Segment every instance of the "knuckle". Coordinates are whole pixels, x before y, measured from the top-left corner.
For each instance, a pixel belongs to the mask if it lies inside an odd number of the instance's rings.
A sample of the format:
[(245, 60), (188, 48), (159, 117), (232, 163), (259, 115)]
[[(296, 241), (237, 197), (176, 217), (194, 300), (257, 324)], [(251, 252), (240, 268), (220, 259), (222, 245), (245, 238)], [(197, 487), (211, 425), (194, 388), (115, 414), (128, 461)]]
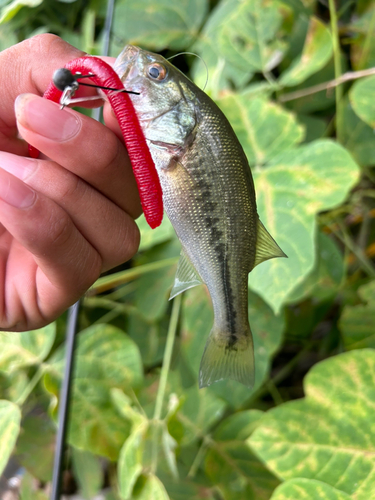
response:
[(103, 258), (104, 271), (130, 260), (137, 252), (140, 242), (140, 232), (135, 222), (128, 215), (123, 221), (121, 225), (119, 224), (110, 241), (111, 242), (110, 247), (106, 249), (107, 258)]
[(60, 199), (64, 201), (64, 204), (70, 200), (80, 198), (86, 195), (84, 192), (88, 187), (82, 182), (78, 176), (74, 175), (66, 175), (65, 181), (61, 183), (61, 187), (60, 187), (58, 195)]
[(61, 246), (65, 247), (69, 241), (72, 235), (73, 225), (68, 215), (64, 211), (60, 211), (59, 216), (51, 218), (49, 224), (47, 225), (48, 229), (48, 239), (51, 245), (56, 247)]

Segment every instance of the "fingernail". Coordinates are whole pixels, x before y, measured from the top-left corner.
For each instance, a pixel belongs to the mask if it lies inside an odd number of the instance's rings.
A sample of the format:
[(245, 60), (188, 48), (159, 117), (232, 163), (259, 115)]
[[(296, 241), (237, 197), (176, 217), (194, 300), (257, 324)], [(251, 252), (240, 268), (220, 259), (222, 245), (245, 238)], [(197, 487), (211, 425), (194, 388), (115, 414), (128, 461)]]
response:
[(33, 204), (36, 196), (35, 191), (30, 188), (18, 179), (9, 175), (0, 168), (0, 197), (3, 201), (16, 208), (22, 209), (26, 209)]
[(60, 110), (58, 105), (48, 100), (32, 94), (20, 94), (15, 101), (15, 111), (17, 119), (21, 125), (30, 130), (49, 139), (59, 142), (64, 142), (74, 137), (79, 131), (81, 127), (81, 121), (78, 116), (67, 110)]
[(0, 152), (0, 168), (10, 173), (20, 179), (24, 180), (30, 176), (35, 170), (38, 164), (37, 161), (30, 158), (19, 156), (4, 152)]

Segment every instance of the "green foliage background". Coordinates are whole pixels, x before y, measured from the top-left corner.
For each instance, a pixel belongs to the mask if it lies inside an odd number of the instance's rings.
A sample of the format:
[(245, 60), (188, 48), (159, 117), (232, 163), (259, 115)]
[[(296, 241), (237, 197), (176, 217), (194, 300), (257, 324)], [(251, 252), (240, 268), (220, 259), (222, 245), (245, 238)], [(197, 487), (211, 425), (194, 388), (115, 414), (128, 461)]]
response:
[[(255, 338), (256, 382), (253, 391), (227, 380), (199, 391), (197, 384), (198, 365), (213, 318), (210, 300), (204, 287), (193, 288), (170, 304), (168, 300), (180, 249), (168, 219), (153, 232), (140, 217), (141, 246), (135, 259), (111, 276), (102, 276), (82, 302), (73, 395), (73, 405), (66, 464), (84, 498), (90, 499), (105, 485), (107, 499), (238, 500), (375, 500), (375, 269), (374, 265), (375, 123), (375, 4), (373, 0), (318, 2), (314, 0), (117, 0), (111, 50), (114, 57), (127, 42), (169, 55), (191, 50), (201, 56), (208, 68), (206, 92), (217, 102), (231, 122), (247, 154), (255, 180), (259, 213), (263, 222), (290, 258), (265, 262), (249, 275), (249, 315)], [(44, 490), (32, 488), (34, 478), (45, 484), (51, 477), (58, 395), (63, 371), (65, 316), (37, 332), (0, 333), (0, 473), (12, 454), (26, 469), (21, 498), (47, 499)], [(39, 33), (53, 32), (91, 54), (100, 54), (106, 5), (103, 0), (1, 0), (0, 49)], [(202, 87), (207, 77), (203, 61), (185, 54), (174, 61)], [(356, 71), (335, 87), (325, 83)]]

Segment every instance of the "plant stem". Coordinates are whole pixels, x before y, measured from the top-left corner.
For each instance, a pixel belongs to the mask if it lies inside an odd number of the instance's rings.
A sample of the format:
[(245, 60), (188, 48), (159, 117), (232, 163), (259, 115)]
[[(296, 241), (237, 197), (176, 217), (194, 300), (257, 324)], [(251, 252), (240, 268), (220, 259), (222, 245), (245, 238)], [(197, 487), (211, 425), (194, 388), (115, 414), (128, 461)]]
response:
[(157, 394), (154, 413), (154, 420), (160, 420), (163, 402), (166, 386), (171, 360), (179, 315), (181, 302), (181, 295), (178, 295), (174, 300), (172, 310), (168, 331), (161, 372), (160, 381)]
[[(342, 74), (341, 60), (339, 35), (338, 30), (337, 15), (334, 0), (329, 0), (329, 6), (331, 25), (333, 46), (334, 58), (334, 63), (335, 79), (339, 79)], [(336, 101), (336, 134), (338, 142), (342, 143), (342, 106), (343, 90), (341, 85), (337, 85), (335, 93)]]
[(112, 275), (99, 278), (89, 290), (87, 294), (89, 296), (95, 295), (128, 282), (136, 278), (141, 275), (166, 267), (171, 266), (179, 261), (177, 256), (173, 258), (165, 259), (140, 266), (137, 266), (131, 269), (112, 274)]
[(362, 268), (371, 278), (375, 278), (375, 269), (371, 261), (359, 247), (353, 242), (342, 223), (338, 222), (338, 226), (339, 226), (343, 236), (339, 235), (341, 234), (333, 229), (332, 231), (357, 258)]
[(197, 472), (206, 452), (206, 450), (209, 445), (209, 441), (211, 441), (212, 440), (205, 437), (202, 442), (197, 454), (195, 457), (193, 462), (187, 475), (188, 478), (194, 478)]
[(285, 102), (293, 100), (313, 94), (321, 91), (335, 88), (343, 83), (359, 79), (367, 76), (371, 76), (375, 75), (375, 68), (371, 68), (363, 70), (352, 72), (352, 71), (342, 74), (339, 78), (327, 81), (307, 88), (292, 92), (281, 95), (278, 99), (281, 102)]
[(19, 406), (22, 406), (25, 402), (40, 380), (44, 373), (44, 364), (40, 365), (32, 378), (29, 383), (25, 388), (15, 403)]
[(153, 418), (154, 422), (152, 440), (152, 452), (151, 469), (153, 473), (156, 473), (158, 457), (159, 427), (161, 415), (167, 380), (169, 372), (173, 349), (179, 315), (181, 300), (181, 295), (178, 295), (174, 300), (169, 325), (161, 372), (159, 385), (156, 400)]

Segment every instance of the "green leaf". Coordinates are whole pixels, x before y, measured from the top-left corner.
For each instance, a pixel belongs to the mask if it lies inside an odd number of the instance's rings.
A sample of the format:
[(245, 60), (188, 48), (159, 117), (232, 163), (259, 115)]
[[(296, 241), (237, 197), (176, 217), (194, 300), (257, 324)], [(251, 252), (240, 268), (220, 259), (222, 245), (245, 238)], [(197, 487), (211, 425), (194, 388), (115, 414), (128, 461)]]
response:
[(226, 22), (221, 25), (218, 35), (218, 43), (219, 54), (232, 65), (244, 71), (261, 72), (268, 72), (279, 63), (288, 47), (280, 33), (285, 18), (291, 15), (291, 11), (284, 3), (277, 0), (245, 0), (240, 2), (233, 2), (233, 7), (226, 19)]
[(25, 6), (30, 7), (35, 7), (41, 4), (44, 0), (13, 0), (1, 10), (0, 17), (0, 24), (5, 23), (9, 21), (17, 14), (20, 9)]
[(119, 491), (120, 495), (123, 500), (127, 500), (131, 497), (134, 486), (137, 480), (141, 474), (143, 469), (143, 465), (142, 462), (143, 458), (145, 435), (149, 424), (146, 422), (136, 428), (127, 439), (121, 451), (118, 464), (118, 469)]
[(43, 491), (39, 489), (37, 479), (31, 475), (27, 470), (22, 476), (19, 493), (19, 500), (48, 500), (47, 494)]
[[(147, 477), (153, 468), (154, 462), (162, 450), (162, 437), (165, 426), (164, 422), (158, 421), (148, 421), (146, 420), (135, 428), (125, 442), (120, 454), (118, 465), (119, 491), (122, 500), (135, 499), (137, 498), (144, 499), (154, 498), (150, 495), (154, 492), (156, 498), (168, 498), (164, 488), (160, 481), (152, 481), (148, 484)], [(164, 494), (165, 496), (159, 496)]]
[(312, 479), (326, 483), (358, 500), (370, 500), (375, 498), (375, 431), (373, 423), (375, 392), (375, 351), (370, 348), (339, 355), (324, 361), (313, 367), (306, 377), (304, 383), (306, 397), (301, 400), (285, 403), (267, 413), (249, 440), (250, 446), (268, 468), (284, 481), (294, 478)]
[(296, 500), (298, 497), (298, 500), (351, 500), (352, 497), (328, 485), (323, 482), (310, 479), (292, 479), (280, 485), (275, 491), (271, 499), (272, 500)]
[[(233, 407), (240, 407), (263, 382), (269, 368), (271, 357), (279, 347), (282, 339), (282, 334), (284, 327), (284, 316), (276, 316), (263, 300), (258, 296), (249, 292), (249, 317), (254, 339), (255, 367), (255, 385), (252, 391), (238, 383), (226, 380), (213, 384), (210, 388), (201, 390), (213, 393), (222, 398)], [(213, 324), (213, 315), (211, 303), (206, 287), (200, 286), (187, 291), (184, 298), (182, 318), (182, 349), (197, 379), (200, 362), (206, 341)]]
[(119, 389), (115, 388), (111, 390), (111, 396), (114, 403), (116, 407), (119, 411), (126, 419), (130, 421), (134, 429), (138, 428), (140, 425), (145, 423), (147, 419), (140, 413), (139, 408), (133, 407), (131, 399), (127, 396)]
[(242, 441), (247, 439), (253, 432), (258, 425), (264, 413), (260, 410), (245, 410), (233, 414), (223, 420), (215, 430), (213, 437), (216, 441), (228, 441), (237, 440)]
[(13, 403), (4, 400), (0, 400), (0, 474), (2, 474), (15, 445), (20, 429), (21, 413), (19, 408)]
[[(241, 88), (249, 81), (255, 71), (268, 71), (280, 61), (287, 47), (285, 42), (276, 36), (276, 33), (283, 34), (282, 24), (285, 18), (291, 15), (291, 11), (284, 2), (261, 0), (225, 0), (220, 2), (212, 12), (200, 35), (197, 43), (193, 46), (193, 50), (197, 52), (205, 62), (209, 77), (205, 90), (208, 93), (216, 97), (220, 90), (233, 88), (233, 82), (237, 88)], [(205, 84), (207, 76), (206, 68), (202, 65), (201, 61), (196, 61), (193, 65), (194, 80), (202, 89)]]
[(157, 51), (167, 48), (178, 50), (186, 48), (196, 37), (207, 11), (207, 0), (181, 0), (177, 3), (172, 3), (168, 0), (124, 0), (116, 4), (113, 28), (114, 35), (123, 40), (123, 45), (128, 43), (145, 47)]
[(344, 148), (329, 140), (320, 140), (283, 153), (269, 162), (268, 167), (253, 173), (257, 195), (257, 205), (260, 218), (268, 230), (289, 258), (285, 259), (273, 259), (258, 266), (250, 273), (250, 285), (277, 313), (292, 291), (312, 270), (315, 258), (314, 243), (316, 223), (315, 215), (321, 211), (332, 208), (343, 202), (351, 189), (359, 178), (359, 168)]
[(155, 229), (151, 229), (145, 218), (143, 214), (142, 216), (138, 218), (136, 222), (140, 231), (141, 235), (141, 240), (140, 245), (138, 251), (142, 251), (147, 250), (161, 243), (168, 241), (176, 236), (173, 228), (167, 216), (164, 216), (161, 225)]
[(218, 104), (232, 125), (236, 134), (244, 149), (251, 166), (256, 166), (263, 165), (283, 151), (291, 149), (296, 145), (303, 140), (304, 134), (303, 127), (296, 121), (295, 116), (278, 105), (259, 97), (250, 99), (246, 96), (242, 96), (237, 94), (232, 94), (218, 101)]
[(318, 232), (316, 240), (316, 253), (314, 269), (306, 276), (305, 280), (292, 291), (288, 298), (288, 302), (293, 303), (311, 296), (321, 301), (328, 299), (336, 294), (344, 278), (345, 267), (342, 253), (333, 239), (321, 232)]
[(18, 42), (17, 37), (16, 37), (14, 32), (9, 24), (3, 24), (0, 31), (0, 52), (14, 45)]
[[(143, 379), (143, 371), (139, 351), (135, 343), (121, 330), (111, 325), (100, 324), (92, 326), (80, 332), (77, 341), (75, 373), (73, 384), (73, 397), (69, 440), (74, 446), (115, 460), (123, 443), (129, 432), (130, 424), (121, 417), (112, 401), (110, 389), (117, 388), (125, 391), (131, 386), (136, 387), (140, 385)], [(65, 349), (58, 349), (47, 368), (45, 382), (47, 390), (56, 398), (62, 377), (65, 353)]]
[(346, 305), (343, 310), (339, 323), (339, 327), (342, 333), (344, 342), (346, 349), (359, 349), (367, 347), (375, 348), (375, 331), (374, 327), (375, 323), (375, 282), (373, 281), (359, 288), (358, 292), (363, 301), (368, 303), (354, 306)]
[(226, 500), (234, 500), (238, 498), (253, 498), (259, 500), (266, 500), (270, 498), (274, 489), (279, 482), (254, 455), (245, 442), (261, 418), (262, 412), (255, 410), (250, 410), (235, 414), (224, 420), (217, 429), (208, 443), (209, 447), (205, 462), (206, 474), (219, 489)]
[(133, 495), (132, 499), (137, 500), (169, 500), (169, 497), (165, 488), (163, 484), (158, 477), (152, 474), (148, 474), (142, 478), (143, 480), (141, 484), (137, 485), (136, 489)]
[(333, 51), (331, 35), (329, 31), (321, 21), (314, 17), (311, 17), (308, 31), (302, 52), (293, 62), (291, 66), (281, 75), (279, 82), (281, 86), (294, 86), (302, 82), (325, 66), (332, 56)]
[(19, 332), (0, 332), (0, 371), (11, 373), (21, 368), (29, 366), (38, 365), (43, 362), (48, 355), (54, 342), (56, 333), (56, 325), (53, 323), (38, 330)]
[(90, 500), (99, 493), (103, 483), (103, 477), (101, 464), (99, 458), (86, 451), (79, 450), (73, 447), (71, 451), (72, 455), (72, 461), (74, 476), (78, 483), (81, 494), (85, 500)]
[(375, 104), (373, 98), (375, 90), (375, 75), (363, 79), (357, 80), (352, 87), (349, 93), (350, 102), (356, 114), (367, 124), (373, 129), (375, 128)]
[(372, 128), (359, 118), (357, 114), (354, 112), (347, 96), (345, 96), (343, 100), (341, 119), (342, 119), (341, 127), (343, 134), (343, 145), (352, 155), (359, 165), (364, 166), (371, 166), (375, 164), (374, 132)]
[[(23, 418), (21, 432), (17, 441), (16, 456), (16, 460), (36, 478), (46, 483), (51, 481), (56, 437), (56, 425), (43, 413), (36, 415), (30, 414)], [(38, 460), (34, 459), (38, 456)]]
[(307, 115), (299, 114), (297, 117), (299, 123), (304, 127), (305, 131), (305, 135), (304, 142), (308, 143), (321, 138), (324, 134), (327, 128), (327, 123), (322, 119)]
[[(302, 97), (288, 101), (284, 104), (287, 108), (292, 110), (299, 114), (307, 114), (314, 113), (318, 111), (330, 109), (334, 110), (335, 100), (335, 92), (330, 93), (325, 90)], [(321, 70), (313, 74), (308, 78), (293, 88), (293, 92), (305, 89), (326, 82), (335, 78), (334, 67), (332, 58)], [(288, 94), (291, 89), (286, 88), (279, 94)], [(346, 64), (342, 63), (344, 69)], [(329, 115), (327, 112), (326, 114), (327, 118)]]
[(135, 305), (140, 315), (148, 322), (153, 322), (160, 319), (165, 313), (169, 303), (169, 299), (170, 291), (172, 287), (177, 267), (177, 259), (181, 250), (181, 246), (176, 237), (171, 241), (163, 244), (150, 250), (138, 259), (137, 264), (144, 264), (174, 257), (176, 257), (176, 263), (167, 267), (143, 274), (137, 281), (137, 286), (135, 294)]
[[(206, 389), (199, 390), (197, 385), (190, 388), (184, 392), (184, 403), (176, 415), (176, 420), (182, 424), (183, 428), (183, 434), (180, 440), (181, 446), (190, 445), (193, 441), (209, 432), (209, 429), (223, 416), (226, 404)], [(173, 435), (173, 427), (175, 423), (173, 418), (168, 424), (172, 435)]]

